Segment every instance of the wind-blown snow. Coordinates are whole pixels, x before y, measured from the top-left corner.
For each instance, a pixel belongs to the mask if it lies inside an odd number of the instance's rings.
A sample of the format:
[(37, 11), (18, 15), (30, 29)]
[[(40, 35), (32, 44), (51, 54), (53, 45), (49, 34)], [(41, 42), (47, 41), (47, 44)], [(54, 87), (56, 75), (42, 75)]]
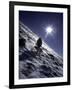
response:
[(19, 26), (19, 38), (22, 38), (26, 40), (26, 47), (19, 47), (19, 79), (35, 78), (42, 78), (57, 77), (62, 77), (63, 75), (63, 59), (54, 51), (43, 41), (41, 49), (42, 51), (39, 53), (37, 53), (37, 51), (34, 46), (35, 46), (36, 42), (39, 37), (34, 33), (26, 26), (20, 21)]

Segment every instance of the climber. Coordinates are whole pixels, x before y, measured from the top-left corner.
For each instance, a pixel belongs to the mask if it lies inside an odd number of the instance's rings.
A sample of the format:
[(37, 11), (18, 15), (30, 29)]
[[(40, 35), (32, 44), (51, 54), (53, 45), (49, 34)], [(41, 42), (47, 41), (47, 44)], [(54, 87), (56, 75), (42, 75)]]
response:
[(37, 53), (40, 53), (41, 52), (42, 40), (43, 39), (39, 38), (36, 43), (36, 46), (35, 47), (37, 51)]
[(36, 43), (36, 45), (39, 49), (42, 45), (42, 40), (43, 39), (39, 38)]

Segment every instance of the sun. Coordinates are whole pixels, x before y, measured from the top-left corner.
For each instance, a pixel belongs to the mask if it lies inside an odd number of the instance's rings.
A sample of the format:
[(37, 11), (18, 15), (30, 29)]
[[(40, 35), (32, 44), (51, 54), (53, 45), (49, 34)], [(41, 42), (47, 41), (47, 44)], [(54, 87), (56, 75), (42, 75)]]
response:
[(45, 33), (45, 38), (48, 38), (46, 37), (50, 35), (53, 36), (54, 30), (55, 29), (51, 26), (47, 26), (46, 30), (45, 28), (46, 35)]
[(46, 31), (47, 35), (52, 33), (53, 32), (53, 28), (49, 26), (46, 28)]

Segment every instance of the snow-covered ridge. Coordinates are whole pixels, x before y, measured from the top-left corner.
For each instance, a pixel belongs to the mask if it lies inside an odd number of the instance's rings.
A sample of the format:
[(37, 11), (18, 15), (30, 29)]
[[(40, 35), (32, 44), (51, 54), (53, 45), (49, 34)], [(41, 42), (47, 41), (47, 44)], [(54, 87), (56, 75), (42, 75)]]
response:
[[(24, 24), (20, 21), (19, 24), (21, 29), (25, 31), (25, 32), (29, 34), (30, 37), (31, 35), (31, 39), (32, 37), (35, 42), (37, 41), (39, 37), (34, 33)], [(62, 58), (62, 57), (53, 50), (50, 46), (46, 44), (47, 43), (42, 40), (43, 44), (42, 45), (43, 48), (47, 49), (50, 53), (54, 55), (55, 57), (63, 59)], [(35, 44), (35, 43), (34, 42), (34, 44)]]
[(63, 59), (61, 58), (43, 41), (42, 46), (39, 53), (38, 54), (36, 47), (35, 49), (35, 45), (37, 41), (37, 40), (39, 37), (34, 33), (26, 26), (20, 21), (19, 25), (19, 42), (21, 41), (20, 40), (24, 40), (22, 41), (26, 40), (25, 47), (23, 46), (25, 45), (21, 46), (20, 47), (20, 43), (19, 45), (19, 79), (38, 78), (47, 78), (58, 77), (62, 77), (63, 75)]

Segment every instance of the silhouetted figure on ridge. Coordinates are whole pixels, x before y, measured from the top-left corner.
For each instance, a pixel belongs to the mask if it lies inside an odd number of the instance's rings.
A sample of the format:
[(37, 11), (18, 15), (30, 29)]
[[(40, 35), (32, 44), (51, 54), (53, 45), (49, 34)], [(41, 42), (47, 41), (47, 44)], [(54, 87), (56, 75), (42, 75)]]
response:
[(43, 39), (39, 38), (36, 43), (35, 49), (36, 48), (38, 54), (42, 51), (41, 48), (42, 44), (42, 40)]
[(42, 40), (43, 39), (39, 38), (36, 43), (36, 45), (39, 49), (42, 45)]

